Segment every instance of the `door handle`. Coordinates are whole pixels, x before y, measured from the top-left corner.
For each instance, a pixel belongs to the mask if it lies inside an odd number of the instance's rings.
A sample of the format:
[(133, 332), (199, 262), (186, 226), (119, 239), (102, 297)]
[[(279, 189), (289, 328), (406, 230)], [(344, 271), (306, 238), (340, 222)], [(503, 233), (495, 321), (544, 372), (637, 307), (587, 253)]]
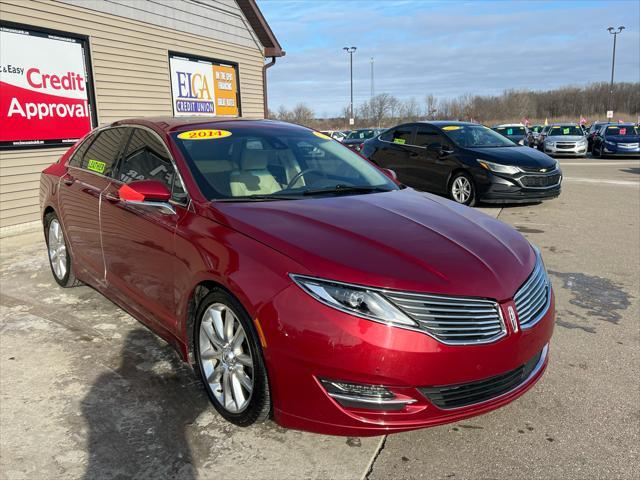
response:
[(116, 195), (112, 193), (108, 193), (104, 195), (105, 200), (109, 201), (111, 203), (116, 203), (120, 201), (120, 198)]
[(65, 174), (62, 178), (63, 183), (68, 186), (72, 185), (75, 181), (75, 178), (69, 174)]

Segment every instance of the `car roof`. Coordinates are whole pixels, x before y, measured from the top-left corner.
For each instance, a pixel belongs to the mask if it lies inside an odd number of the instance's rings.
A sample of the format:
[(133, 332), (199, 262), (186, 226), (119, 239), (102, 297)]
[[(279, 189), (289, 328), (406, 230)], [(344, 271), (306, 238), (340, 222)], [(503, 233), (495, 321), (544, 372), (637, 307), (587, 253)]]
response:
[(450, 126), (457, 125), (463, 126), (468, 125), (481, 125), (479, 124), (470, 122), (458, 121), (435, 120), (433, 121), (424, 121), (414, 122), (417, 123), (426, 124), (430, 124), (435, 126), (438, 127), (452, 125)]
[(183, 117), (163, 116), (159, 117), (134, 118), (119, 120), (112, 123), (111, 126), (134, 125), (141, 125), (161, 130), (165, 132), (170, 132), (186, 126), (207, 125), (218, 123), (232, 123), (239, 122), (253, 124), (257, 126), (289, 125), (293, 127), (303, 128), (298, 125), (272, 120), (238, 118), (222, 117)]
[(513, 123), (514, 124), (502, 124), (496, 125), (492, 128), (503, 127), (525, 127), (525, 125), (520, 123), (521, 124), (517, 124)]

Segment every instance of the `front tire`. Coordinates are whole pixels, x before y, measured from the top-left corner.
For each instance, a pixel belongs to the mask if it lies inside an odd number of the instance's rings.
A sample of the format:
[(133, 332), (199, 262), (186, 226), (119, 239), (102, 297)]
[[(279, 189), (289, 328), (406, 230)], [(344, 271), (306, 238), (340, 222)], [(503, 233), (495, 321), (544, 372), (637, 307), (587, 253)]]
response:
[(214, 290), (203, 298), (198, 308), (194, 332), (195, 368), (214, 407), (227, 421), (239, 426), (246, 426), (268, 419), (271, 409), (271, 399), (268, 378), (257, 334), (250, 318), (240, 303), (228, 293), (222, 290)]
[(81, 285), (81, 283), (75, 276), (71, 258), (62, 227), (61, 223), (56, 214), (51, 212), (45, 216), (44, 221), (45, 237), (48, 253), (49, 262), (54, 278), (59, 285), (66, 288)]
[(476, 188), (473, 179), (468, 174), (461, 172), (455, 175), (450, 182), (449, 193), (450, 198), (458, 203), (469, 206), (474, 206), (476, 203)]

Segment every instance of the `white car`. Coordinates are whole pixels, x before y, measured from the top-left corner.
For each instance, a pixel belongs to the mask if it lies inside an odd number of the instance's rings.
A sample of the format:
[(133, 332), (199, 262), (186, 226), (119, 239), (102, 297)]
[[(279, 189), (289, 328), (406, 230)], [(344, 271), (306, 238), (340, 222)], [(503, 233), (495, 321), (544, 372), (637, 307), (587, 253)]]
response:
[(335, 140), (340, 141), (338, 142), (343, 142), (346, 137), (346, 135), (342, 132), (340, 131), (328, 130), (319, 132), (330, 137)]

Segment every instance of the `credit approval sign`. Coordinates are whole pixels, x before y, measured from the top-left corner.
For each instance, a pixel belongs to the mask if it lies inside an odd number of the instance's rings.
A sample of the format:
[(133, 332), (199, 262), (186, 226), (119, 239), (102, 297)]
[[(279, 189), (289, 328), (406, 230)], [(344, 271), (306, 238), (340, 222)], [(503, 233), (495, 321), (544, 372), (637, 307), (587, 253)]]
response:
[(24, 148), (66, 146), (72, 144), (89, 131), (96, 122), (90, 102), (90, 84), (88, 77), (86, 44), (83, 39), (61, 34), (48, 33), (26, 27), (15, 27), (3, 24), (0, 28), (0, 148)]
[(173, 110), (174, 116), (214, 116), (235, 117), (240, 116), (240, 109), (237, 65), (218, 62), (213, 60), (170, 52), (169, 57), (171, 81)]

